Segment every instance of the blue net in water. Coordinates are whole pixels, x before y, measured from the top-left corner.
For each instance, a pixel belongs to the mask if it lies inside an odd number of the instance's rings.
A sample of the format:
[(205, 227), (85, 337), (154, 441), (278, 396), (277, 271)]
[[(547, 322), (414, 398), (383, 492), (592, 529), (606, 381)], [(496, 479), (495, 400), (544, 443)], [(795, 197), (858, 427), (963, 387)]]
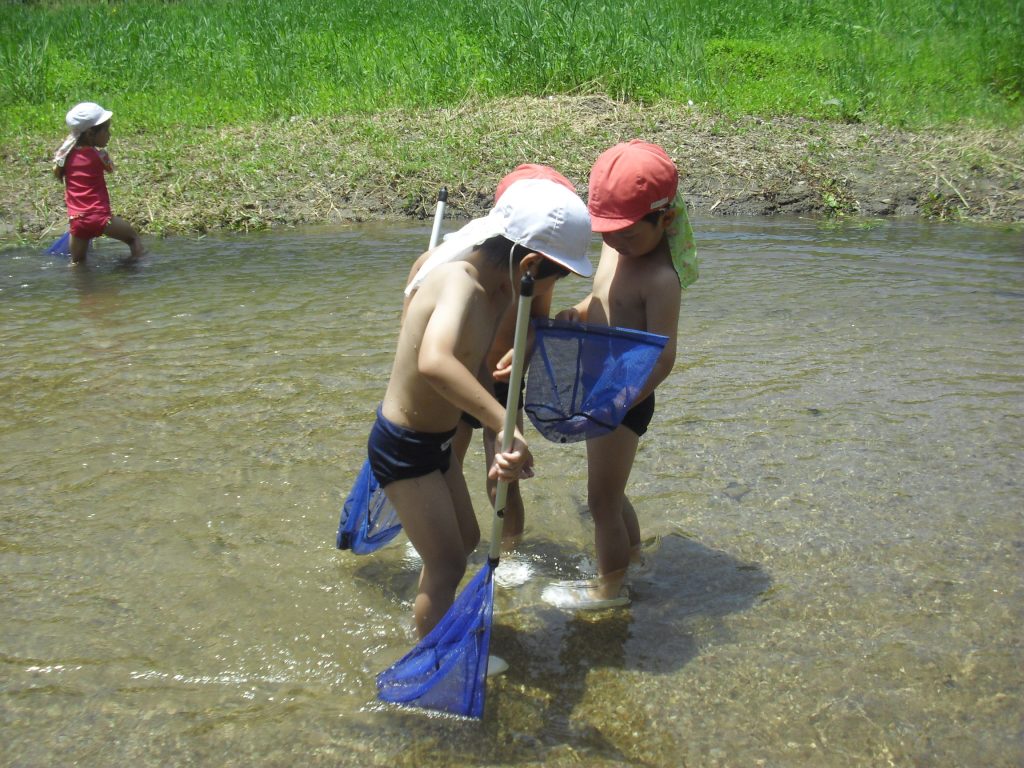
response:
[(350, 549), (356, 554), (367, 554), (380, 548), (393, 539), (402, 529), (395, 510), (380, 487), (367, 460), (363, 465), (352, 489), (342, 507), (336, 543), (338, 549)]
[(489, 561), (463, 590), (443, 618), (408, 654), (377, 676), (379, 698), (384, 701), (479, 719), (483, 715), (493, 603), (493, 574), (495, 566)]
[(535, 428), (548, 440), (561, 443), (574, 442), (610, 432), (619, 425), (648, 379), (668, 339), (664, 336), (636, 330), (579, 323), (569, 323), (540, 318), (535, 321), (536, 341), (529, 369), (524, 408)]
[(55, 241), (46, 251), (47, 255), (70, 256), (70, 232), (65, 232), (62, 236)]

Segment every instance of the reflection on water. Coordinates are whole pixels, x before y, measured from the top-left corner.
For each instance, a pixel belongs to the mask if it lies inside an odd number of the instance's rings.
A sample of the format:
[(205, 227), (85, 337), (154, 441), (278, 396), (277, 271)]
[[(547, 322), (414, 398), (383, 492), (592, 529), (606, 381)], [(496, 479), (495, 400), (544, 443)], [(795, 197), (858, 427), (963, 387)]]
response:
[[(363, 459), (366, 435), (390, 366), (404, 276), (428, 234), (425, 228), (320, 229), (234, 238), (154, 241), (152, 257), (128, 269), (102, 243), (85, 270), (23, 248), (0, 253), (2, 327), (0, 515), (2, 726), (5, 762), (15, 765), (515, 765), (1019, 765), (1021, 761), (1022, 498), (1024, 249), (1019, 231), (892, 222), (869, 226), (741, 219), (698, 221), (704, 275), (684, 296), (679, 363), (659, 395), (659, 410), (639, 452), (630, 489), (646, 536), (661, 542), (631, 584), (632, 608), (589, 615), (561, 613), (538, 599), (547, 581), (590, 575), (593, 530), (586, 516), (584, 448), (549, 444), (531, 431), (539, 476), (527, 484), (528, 535), (513, 560), (532, 575), (525, 584), (497, 589), (492, 647), (512, 663), (508, 674), (489, 683), (486, 719), (477, 725), (377, 706), (373, 675), (409, 648), (417, 567), (400, 540), (370, 558), (333, 550), (338, 508)], [(486, 533), (481, 450), (475, 445), (466, 468)], [(555, 300), (562, 307), (582, 295), (586, 282), (565, 280)]]

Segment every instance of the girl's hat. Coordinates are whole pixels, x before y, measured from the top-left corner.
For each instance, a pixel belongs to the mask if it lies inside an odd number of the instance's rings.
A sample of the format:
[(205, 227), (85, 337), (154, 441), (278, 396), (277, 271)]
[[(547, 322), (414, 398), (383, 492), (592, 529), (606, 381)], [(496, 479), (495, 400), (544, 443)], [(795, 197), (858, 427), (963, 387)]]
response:
[(106, 122), (111, 118), (113, 113), (92, 102), (84, 102), (76, 105), (66, 114), (66, 123), (70, 132), (56, 152), (52, 161), (54, 169), (58, 172), (64, 165), (67, 157), (75, 146), (82, 133), (91, 128)]
[(502, 179), (497, 186), (495, 194), (495, 202), (499, 201), (506, 190), (516, 181), (527, 179), (547, 179), (563, 186), (572, 192), (576, 192), (575, 187), (569, 179), (553, 168), (545, 165), (529, 163), (520, 165)]
[(434, 249), (405, 290), (407, 296), (412, 294), (436, 266), (466, 258), (478, 245), (493, 237), (500, 236), (540, 254), (580, 276), (589, 277), (594, 272), (587, 255), (591, 238), (591, 222), (586, 207), (578, 196), (560, 184), (547, 179), (522, 179), (511, 184), (487, 216), (473, 220), (456, 232), (445, 236), (443, 243)]
[(666, 152), (657, 145), (637, 140), (618, 144), (599, 155), (592, 169), (589, 182), (588, 210), (591, 216), (594, 231), (600, 233), (616, 231), (632, 225), (653, 211), (669, 206), (675, 198), (678, 185), (678, 171)]
[(113, 113), (92, 102), (83, 102), (74, 106), (66, 115), (66, 124), (70, 131), (77, 136), (89, 129), (106, 122), (111, 118)]

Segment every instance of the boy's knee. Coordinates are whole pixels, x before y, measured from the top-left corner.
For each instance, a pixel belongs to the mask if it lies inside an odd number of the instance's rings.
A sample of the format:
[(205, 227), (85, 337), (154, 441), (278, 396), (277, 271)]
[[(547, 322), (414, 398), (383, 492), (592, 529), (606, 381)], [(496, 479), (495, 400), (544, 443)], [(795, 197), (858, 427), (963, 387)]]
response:
[(436, 562), (424, 563), (423, 578), (424, 586), (430, 591), (437, 589), (455, 589), (464, 576), (468, 560), (466, 555), (458, 553), (453, 553), (449, 556)]
[(611, 493), (604, 491), (591, 491), (588, 495), (588, 506), (593, 517), (598, 518), (602, 518), (614, 514), (621, 515), (623, 508), (623, 495)]

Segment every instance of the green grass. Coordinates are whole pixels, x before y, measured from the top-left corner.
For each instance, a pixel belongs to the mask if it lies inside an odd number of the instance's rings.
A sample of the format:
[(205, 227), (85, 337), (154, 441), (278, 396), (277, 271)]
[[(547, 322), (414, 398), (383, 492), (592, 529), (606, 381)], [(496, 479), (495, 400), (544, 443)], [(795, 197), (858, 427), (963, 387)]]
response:
[(60, 133), (65, 111), (78, 100), (95, 100), (116, 111), (120, 130), (156, 130), (405, 108), (454, 106), (465, 100), (535, 95), (595, 93), (642, 103), (691, 101), (726, 114), (791, 115), (847, 121), (873, 121), (912, 128), (967, 122), (992, 126), (1019, 126), (1024, 119), (1024, 0), (620, 0), (225, 0), (137, 0), (130, 2), (42, 2), (3, 2), (0, 14), (0, 140), (42, 131)]

